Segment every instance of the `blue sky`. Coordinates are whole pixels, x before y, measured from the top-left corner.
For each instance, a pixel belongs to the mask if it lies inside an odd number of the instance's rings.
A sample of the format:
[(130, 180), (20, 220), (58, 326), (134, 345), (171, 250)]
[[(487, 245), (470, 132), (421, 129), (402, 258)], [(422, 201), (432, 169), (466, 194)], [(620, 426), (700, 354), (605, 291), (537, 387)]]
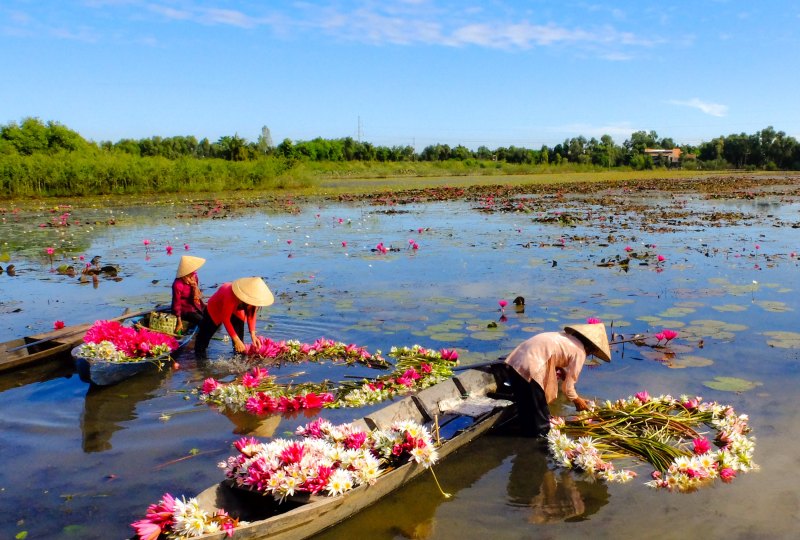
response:
[(731, 133), (753, 133), (769, 126), (800, 139), (800, 2), (789, 0), (707, 0), (660, 2), (409, 0), (310, 0), (293, 2), (229, 0), (0, 0), (0, 124), (30, 116), (57, 121), (96, 141), (159, 136), (191, 135), (212, 140), (235, 134), (254, 142), (265, 124), (275, 140), (352, 137), (380, 145), (414, 145), (418, 151), (432, 143), (539, 148), (573, 137), (611, 135), (620, 144), (637, 130), (654, 131), (677, 142), (694, 144)]

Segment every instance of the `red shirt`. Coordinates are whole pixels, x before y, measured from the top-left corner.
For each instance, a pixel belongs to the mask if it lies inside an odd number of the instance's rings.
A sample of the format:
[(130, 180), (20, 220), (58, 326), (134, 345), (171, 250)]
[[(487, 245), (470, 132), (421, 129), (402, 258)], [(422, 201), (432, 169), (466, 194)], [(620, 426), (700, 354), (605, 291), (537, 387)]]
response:
[[(196, 304), (194, 300), (193, 288), (181, 278), (176, 278), (173, 283), (172, 288), (172, 313), (181, 318), (183, 314), (202, 310), (203, 307), (202, 300)], [(198, 277), (194, 272), (189, 276), (194, 276), (196, 282)]]
[(207, 308), (209, 315), (215, 324), (224, 324), (226, 329), (231, 337), (237, 335), (230, 322), (230, 318), (234, 315), (240, 319), (246, 322), (251, 333), (254, 333), (256, 328), (256, 314), (257, 310), (253, 309), (249, 318), (246, 314), (245, 310), (238, 307), (241, 302), (232, 290), (232, 283), (228, 282), (221, 285), (217, 290), (209, 299), (207, 304)]

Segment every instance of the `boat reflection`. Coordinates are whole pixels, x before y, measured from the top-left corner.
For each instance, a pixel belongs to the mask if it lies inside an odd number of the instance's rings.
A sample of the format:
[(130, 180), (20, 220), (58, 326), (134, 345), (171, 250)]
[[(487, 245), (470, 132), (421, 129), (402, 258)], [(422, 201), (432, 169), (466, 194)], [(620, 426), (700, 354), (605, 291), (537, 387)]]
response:
[(476, 440), (434, 467), (442, 488), (453, 497), (445, 498), (439, 493), (431, 476), (426, 474), (343, 523), (318, 535), (317, 540), (330, 540), (351, 536), (367, 537), (373, 539), (423, 539), (463, 537), (492, 537), (495, 526), (516, 524), (513, 528), (586, 520), (609, 501), (607, 485), (579, 480), (569, 471), (549, 469), (547, 451), (542, 441), (510, 436), (489, 435)]
[(84, 408), (80, 421), (82, 436), (82, 448), (85, 453), (102, 452), (112, 449), (111, 439), (115, 432), (125, 428), (123, 423), (137, 419), (136, 408), (139, 403), (155, 397), (156, 392), (165, 380), (162, 372), (154, 371), (140, 374), (116, 385), (105, 387), (90, 385), (85, 397)]
[(73, 364), (67, 352), (56, 360), (44, 362), (16, 369), (0, 374), (0, 393), (15, 388), (30, 384), (38, 383), (42, 383), (59, 378), (71, 378), (76, 372)]

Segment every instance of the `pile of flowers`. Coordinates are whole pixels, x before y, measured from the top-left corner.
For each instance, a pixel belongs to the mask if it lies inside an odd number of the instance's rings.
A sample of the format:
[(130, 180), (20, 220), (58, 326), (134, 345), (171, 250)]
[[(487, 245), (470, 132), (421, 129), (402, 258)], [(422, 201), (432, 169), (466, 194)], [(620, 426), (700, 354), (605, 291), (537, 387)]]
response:
[(223, 510), (217, 510), (213, 515), (200, 509), (197, 499), (193, 498), (187, 500), (183, 497), (177, 499), (167, 492), (157, 504), (151, 504), (147, 510), (146, 517), (131, 524), (140, 540), (156, 540), (164, 535), (168, 539), (183, 539), (195, 537), (211, 533), (226, 532), (228, 536), (233, 536), (234, 529), (239, 524), (238, 520), (231, 517)]
[(172, 352), (178, 348), (178, 342), (171, 336), (143, 328), (126, 327), (117, 321), (96, 321), (85, 334), (84, 343), (78, 349), (79, 356), (114, 362), (124, 362), (139, 361), (146, 358), (153, 358)]
[(295, 362), (329, 360), (349, 364), (357, 362), (372, 367), (386, 367), (387, 364), (380, 351), (372, 354), (366, 348), (322, 338), (317, 339), (313, 344), (303, 343), (295, 340), (281, 341), (274, 341), (268, 338), (261, 338), (261, 343), (257, 348), (254, 344), (249, 345), (245, 354), (249, 356), (283, 362)]
[(276, 439), (264, 444), (249, 436), (233, 443), (239, 454), (230, 457), (219, 465), (236, 486), (271, 495), (278, 501), (299, 494), (320, 494), (336, 496), (363, 484), (372, 484), (384, 472), (387, 464), (396, 465), (408, 459), (429, 468), (438, 458), (429, 433), (424, 427), (411, 421), (397, 422), (390, 429), (367, 432), (355, 428), (350, 424), (334, 425), (322, 418), (297, 429), (297, 435), (304, 437), (299, 440)]
[(431, 386), (452, 376), (452, 369), (457, 365), (458, 355), (456, 351), (445, 349), (438, 351), (426, 349), (418, 345), (411, 347), (392, 347), (388, 356), (396, 359), (395, 369), (392, 373), (372, 380), (364, 379), (358, 382), (353, 382), (340, 386), (335, 404), (339, 407), (357, 407), (380, 402), (398, 395), (402, 395)]
[(391, 347), (390, 356), (396, 359), (394, 372), (377, 378), (344, 382), (334, 389), (329, 382), (282, 385), (263, 367), (255, 367), (231, 383), (224, 383), (212, 378), (205, 379), (200, 394), (200, 400), (216, 407), (222, 412), (247, 412), (259, 416), (317, 408), (358, 407), (379, 402), (428, 387), (452, 376), (452, 368), (457, 364), (458, 354), (454, 351), (444, 349), (438, 352), (415, 345), (411, 347)]
[[(737, 415), (732, 407), (714, 402), (703, 402), (702, 397), (681, 396), (677, 398), (667, 395), (652, 397), (645, 391), (613, 403), (609, 401), (569, 419), (553, 417), (547, 438), (550, 451), (554, 458), (561, 466), (580, 469), (594, 477), (614, 482), (625, 482), (635, 477), (635, 472), (623, 469), (617, 470), (611, 461), (623, 458), (637, 458), (648, 462), (655, 468), (647, 485), (656, 489), (664, 488), (672, 491), (691, 492), (718, 479), (728, 484), (741, 472), (747, 472), (758, 467), (753, 461), (754, 439), (746, 435), (750, 432), (747, 415)], [(713, 441), (696, 432), (703, 426), (716, 430)]]
[(327, 383), (307, 383), (293, 386), (277, 384), (274, 376), (270, 376), (268, 370), (262, 367), (255, 367), (236, 381), (225, 384), (213, 378), (205, 379), (200, 394), (200, 400), (215, 406), (222, 412), (240, 412), (245, 411), (258, 416), (320, 408), (334, 402), (334, 395), (327, 391)]

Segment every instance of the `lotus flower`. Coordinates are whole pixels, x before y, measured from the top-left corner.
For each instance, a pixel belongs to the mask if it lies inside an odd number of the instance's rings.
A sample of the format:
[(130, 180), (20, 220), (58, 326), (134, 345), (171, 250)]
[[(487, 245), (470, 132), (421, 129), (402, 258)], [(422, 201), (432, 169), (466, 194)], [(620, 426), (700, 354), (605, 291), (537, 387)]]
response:
[(668, 329), (664, 329), (661, 333), (664, 339), (668, 342), (678, 336), (678, 332), (673, 330)]

